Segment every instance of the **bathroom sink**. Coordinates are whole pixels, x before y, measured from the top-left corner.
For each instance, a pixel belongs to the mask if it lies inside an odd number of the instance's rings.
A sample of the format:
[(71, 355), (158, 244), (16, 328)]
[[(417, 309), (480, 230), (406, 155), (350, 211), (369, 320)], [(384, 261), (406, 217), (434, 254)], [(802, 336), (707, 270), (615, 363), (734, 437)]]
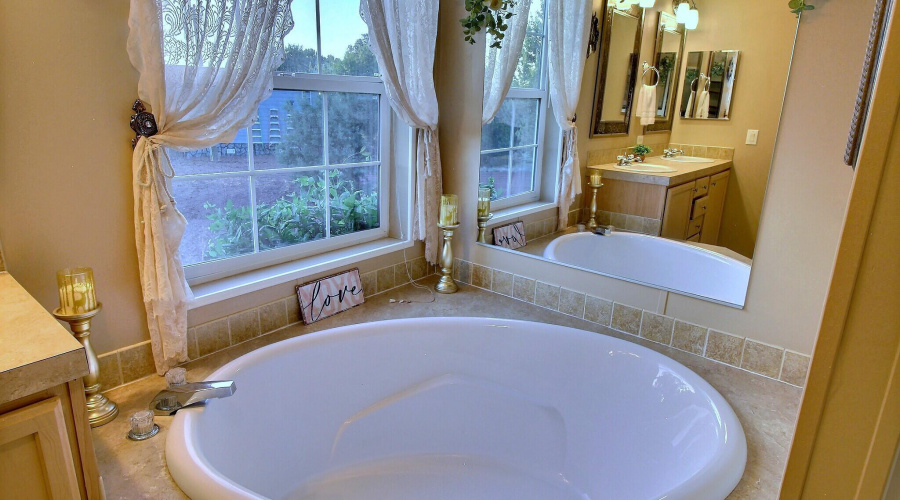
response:
[(699, 157), (689, 156), (677, 156), (670, 158), (665, 158), (666, 160), (674, 162), (695, 163), (706, 163), (713, 162), (716, 160), (712, 159)]
[(643, 163), (636, 163), (631, 165), (621, 166), (615, 165), (616, 169), (624, 170), (633, 172), (650, 173), (669, 173), (676, 172), (677, 169), (667, 166)]

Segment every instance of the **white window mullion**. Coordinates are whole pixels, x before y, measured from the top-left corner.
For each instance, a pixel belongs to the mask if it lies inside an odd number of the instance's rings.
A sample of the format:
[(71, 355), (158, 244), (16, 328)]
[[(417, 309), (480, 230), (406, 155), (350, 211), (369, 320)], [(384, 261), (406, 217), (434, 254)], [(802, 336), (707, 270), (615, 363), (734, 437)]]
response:
[(329, 105), (329, 93), (323, 91), (323, 118), (324, 122), (323, 126), (324, 136), (324, 178), (325, 190), (324, 194), (325, 214), (325, 237), (326, 239), (331, 237), (330, 227), (331, 217), (330, 188), (329, 168), (330, 164), (329, 145)]
[(247, 133), (248, 153), (248, 165), (250, 177), (249, 181), (250, 193), (251, 222), (253, 247), (254, 247), (253, 253), (259, 253), (259, 242), (258, 219), (256, 192), (256, 184), (254, 172), (254, 157), (252, 133), (252, 124), (250, 128), (245, 129)]

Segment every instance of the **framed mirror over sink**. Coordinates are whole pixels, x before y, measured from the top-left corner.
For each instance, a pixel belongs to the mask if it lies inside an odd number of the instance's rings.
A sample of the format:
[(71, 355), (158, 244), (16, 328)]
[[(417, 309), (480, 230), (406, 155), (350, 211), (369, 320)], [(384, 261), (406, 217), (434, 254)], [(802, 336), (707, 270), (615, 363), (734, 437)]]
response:
[[(543, 161), (529, 163), (530, 178), (541, 179), (541, 191), (533, 190), (542, 206), (501, 203), (507, 184), (500, 183), (495, 199), (501, 214), (488, 222), (483, 243), (498, 252), (514, 252), (599, 276), (603, 276), (739, 308), (744, 306), (764, 198), (798, 24), (796, 17), (784, 15), (782, 5), (754, 5), (755, 16), (746, 16), (746, 4), (737, 0), (696, 0), (690, 5), (702, 14), (687, 24), (679, 22), (671, 3), (657, 0), (654, 7), (642, 8), (636, 2), (595, 0), (593, 13), (599, 21), (596, 53), (586, 46), (580, 57), (587, 55), (577, 117), (590, 116), (587, 132), (578, 138), (583, 194), (567, 212), (567, 227), (558, 230), (560, 218), (552, 189), (558, 183), (560, 132), (554, 121), (541, 118), (555, 115), (549, 98), (543, 101), (527, 122), (498, 117), (513, 148), (519, 148), (516, 138), (528, 138), (540, 153)], [(497, 246), (492, 239), (495, 228), (520, 223), (524, 245), (514, 250)], [(503, 106), (519, 105), (520, 90), (513, 88)], [(518, 63), (536, 59), (526, 46)], [(652, 100), (644, 100), (642, 95), (646, 87), (656, 87)], [(497, 136), (491, 126), (484, 126), (491, 142)], [(645, 111), (655, 120), (644, 123)], [(536, 87), (546, 89), (546, 79)]]

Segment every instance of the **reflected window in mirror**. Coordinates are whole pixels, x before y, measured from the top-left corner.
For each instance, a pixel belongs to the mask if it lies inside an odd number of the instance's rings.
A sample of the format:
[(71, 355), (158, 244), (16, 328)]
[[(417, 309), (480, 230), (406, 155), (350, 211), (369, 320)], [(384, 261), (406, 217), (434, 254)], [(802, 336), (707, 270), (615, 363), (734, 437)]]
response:
[(605, 10), (601, 38), (600, 56), (598, 62), (591, 131), (591, 137), (608, 134), (627, 134), (630, 126), (635, 85), (638, 74), (638, 61), (640, 53), (644, 14), (643, 9), (635, 5), (628, 5), (619, 9), (612, 0), (608, 0)]
[(501, 106), (491, 121), (483, 125), (479, 174), (479, 183), (493, 186), (492, 208), (499, 209), (536, 201), (540, 198), (540, 184), (543, 149), (542, 145), (549, 97), (547, 80), (546, 47), (546, 0), (531, 0), (526, 31), (520, 56), (516, 67), (511, 86)]

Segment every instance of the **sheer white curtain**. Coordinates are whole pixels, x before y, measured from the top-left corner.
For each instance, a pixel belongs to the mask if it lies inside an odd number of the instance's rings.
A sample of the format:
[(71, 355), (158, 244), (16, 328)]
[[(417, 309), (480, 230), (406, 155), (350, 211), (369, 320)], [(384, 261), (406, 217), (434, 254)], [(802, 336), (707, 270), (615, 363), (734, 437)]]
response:
[(433, 77), (438, 15), (438, 0), (360, 0), (360, 13), (368, 28), (370, 47), (377, 60), (392, 108), (405, 122), (416, 129), (416, 185), (414, 205), (414, 238), (425, 241), (425, 258), (432, 263), (437, 263), (440, 242), (438, 228), (442, 179), (438, 134), (438, 108)]
[(489, 35), (487, 41), (483, 98), (483, 107), (482, 124), (490, 123), (498, 112), (510, 88), (521, 53), (527, 29), (528, 19), (532, 0), (518, 0), (513, 9), (513, 16), (508, 22), (508, 26), (499, 49), (490, 46), (493, 40)]
[(289, 0), (220, 0), (205, 2), (189, 0), (131, 0), (127, 49), (132, 63), (139, 73), (138, 96), (157, 118), (158, 134), (139, 138), (133, 156), (133, 179), (135, 232), (142, 289), (157, 373), (161, 374), (176, 364), (187, 360), (186, 338), (187, 304), (191, 297), (178, 251), (187, 221), (176, 208), (167, 183), (174, 174), (165, 148), (187, 151), (233, 140), (238, 130), (251, 124), (259, 104), (272, 92), (274, 70), (284, 61), (283, 37), (293, 26)]
[(576, 195), (581, 193), (581, 178), (577, 147), (577, 130), (574, 122), (584, 69), (592, 2), (591, 0), (550, 0), (548, 7), (548, 36), (549, 82), (550, 97), (556, 120), (562, 131), (563, 136), (557, 197), (559, 205), (558, 229), (566, 228), (569, 207), (573, 202)]

